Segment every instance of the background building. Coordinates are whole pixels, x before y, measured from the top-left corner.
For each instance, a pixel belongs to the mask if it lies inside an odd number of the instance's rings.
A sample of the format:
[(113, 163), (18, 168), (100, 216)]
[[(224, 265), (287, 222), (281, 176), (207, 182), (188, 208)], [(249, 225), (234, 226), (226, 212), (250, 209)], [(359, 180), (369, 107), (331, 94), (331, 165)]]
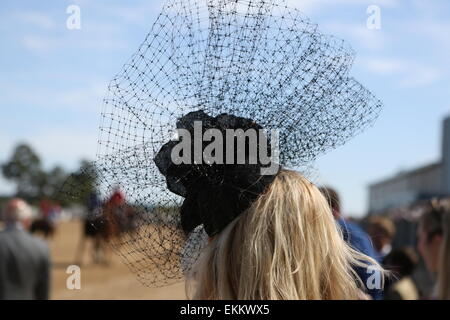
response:
[(407, 206), (422, 200), (426, 200), (435, 197), (441, 197), (450, 195), (450, 116), (443, 121), (442, 155), (441, 159), (437, 162), (408, 171), (403, 171), (392, 177), (369, 185), (369, 214), (379, 214), (395, 208)]

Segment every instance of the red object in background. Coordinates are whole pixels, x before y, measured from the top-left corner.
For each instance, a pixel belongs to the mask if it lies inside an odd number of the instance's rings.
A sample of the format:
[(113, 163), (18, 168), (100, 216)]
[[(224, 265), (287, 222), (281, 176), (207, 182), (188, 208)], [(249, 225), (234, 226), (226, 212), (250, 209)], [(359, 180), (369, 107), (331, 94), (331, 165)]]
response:
[(42, 199), (39, 205), (41, 213), (43, 218), (46, 218), (50, 213), (53, 205), (50, 200), (46, 199)]
[(116, 190), (113, 194), (110, 199), (110, 203), (111, 203), (116, 206), (122, 205), (125, 204), (125, 198), (124, 194), (120, 190)]
[(45, 198), (41, 200), (39, 205), (42, 219), (51, 221), (53, 224), (57, 220), (60, 213), (61, 213), (61, 209), (60, 205), (57, 204), (46, 198)]

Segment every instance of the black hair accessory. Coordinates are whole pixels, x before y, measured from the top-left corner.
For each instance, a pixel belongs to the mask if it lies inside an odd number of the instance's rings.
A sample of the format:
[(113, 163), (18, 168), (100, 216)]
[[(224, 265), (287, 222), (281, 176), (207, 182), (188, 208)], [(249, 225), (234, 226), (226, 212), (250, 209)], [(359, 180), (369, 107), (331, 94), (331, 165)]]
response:
[[(221, 231), (236, 217), (250, 207), (251, 203), (263, 192), (273, 180), (279, 168), (272, 174), (261, 174), (262, 167), (270, 167), (271, 163), (262, 164), (258, 156), (262, 149), (268, 153), (263, 155), (270, 157), (271, 148), (265, 135), (259, 136), (260, 132), (263, 128), (251, 120), (227, 114), (222, 114), (216, 117), (210, 117), (202, 111), (195, 111), (181, 117), (177, 122), (177, 129), (184, 129), (189, 132), (191, 137), (189, 149), (194, 151), (194, 122), (197, 121), (202, 124), (201, 139), (207, 130), (216, 129), (221, 133), (222, 140), (219, 145), (222, 155), (221, 163), (209, 163), (195, 164), (194, 154), (192, 151), (187, 164), (174, 164), (171, 157), (173, 149), (183, 139), (168, 142), (161, 147), (154, 160), (160, 172), (166, 177), (168, 189), (173, 192), (185, 198), (180, 210), (182, 228), (187, 235), (202, 223), (207, 234), (211, 237)], [(236, 135), (228, 136), (225, 130), (232, 130), (236, 132), (239, 128), (241, 134), (253, 129), (256, 144), (256, 148), (252, 150), (251, 141), (245, 137), (242, 137), (244, 150), (240, 150)], [(226, 164), (227, 148), (231, 143), (234, 156), (230, 164)], [(244, 163), (238, 164), (238, 152), (245, 152)], [(203, 141), (201, 151), (202, 155), (208, 143)], [(255, 151), (254, 160), (250, 160), (250, 151)], [(261, 143), (264, 147), (260, 148)]]

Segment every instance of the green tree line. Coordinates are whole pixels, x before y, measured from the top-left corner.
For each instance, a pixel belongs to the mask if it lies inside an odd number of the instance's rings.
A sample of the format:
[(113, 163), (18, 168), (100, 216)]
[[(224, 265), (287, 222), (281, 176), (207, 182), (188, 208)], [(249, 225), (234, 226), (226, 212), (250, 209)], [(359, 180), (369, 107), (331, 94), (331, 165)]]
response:
[(10, 181), (16, 185), (15, 196), (20, 197), (33, 204), (38, 203), (42, 198), (47, 198), (57, 202), (64, 206), (76, 203), (84, 203), (88, 195), (95, 191), (96, 180), (95, 169), (89, 161), (82, 160), (79, 169), (74, 172), (67, 172), (60, 166), (55, 166), (47, 171), (43, 168), (41, 159), (37, 153), (27, 144), (19, 144), (14, 149), (9, 159), (0, 164), (2, 173), (5, 179)]

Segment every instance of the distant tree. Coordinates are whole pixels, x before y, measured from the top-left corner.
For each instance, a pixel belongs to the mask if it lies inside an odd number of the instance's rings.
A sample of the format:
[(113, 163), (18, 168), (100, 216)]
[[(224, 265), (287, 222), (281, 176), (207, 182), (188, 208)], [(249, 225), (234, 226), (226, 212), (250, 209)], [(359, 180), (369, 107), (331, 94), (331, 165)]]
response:
[(39, 156), (33, 151), (31, 147), (25, 144), (20, 144), (15, 148), (11, 157), (7, 162), (2, 165), (2, 172), (5, 178), (12, 181), (16, 184), (16, 195), (24, 198), (29, 201), (35, 200), (39, 197), (40, 193), (39, 187), (45, 179), (45, 174), (41, 168), (41, 162)]
[(25, 144), (20, 144), (14, 150), (11, 158), (1, 165), (2, 172), (5, 178), (16, 184), (16, 196), (21, 197), (34, 204), (44, 198), (55, 200), (64, 206), (74, 203), (84, 203), (89, 195), (95, 191), (97, 175), (94, 167), (89, 161), (82, 161), (79, 169), (72, 174), (67, 174), (61, 166), (56, 166), (46, 172), (42, 167), (40, 159), (36, 152), (29, 146)]
[(96, 193), (97, 189), (97, 181), (98, 177), (95, 166), (90, 162), (83, 160), (81, 163), (80, 168), (74, 173), (70, 174), (62, 186), (58, 193), (59, 195), (58, 199), (61, 204), (66, 205), (76, 203), (85, 205), (92, 194)]
[(68, 175), (60, 166), (56, 166), (44, 175), (44, 180), (40, 188), (41, 192), (40, 196), (43, 197), (53, 198), (67, 179)]

